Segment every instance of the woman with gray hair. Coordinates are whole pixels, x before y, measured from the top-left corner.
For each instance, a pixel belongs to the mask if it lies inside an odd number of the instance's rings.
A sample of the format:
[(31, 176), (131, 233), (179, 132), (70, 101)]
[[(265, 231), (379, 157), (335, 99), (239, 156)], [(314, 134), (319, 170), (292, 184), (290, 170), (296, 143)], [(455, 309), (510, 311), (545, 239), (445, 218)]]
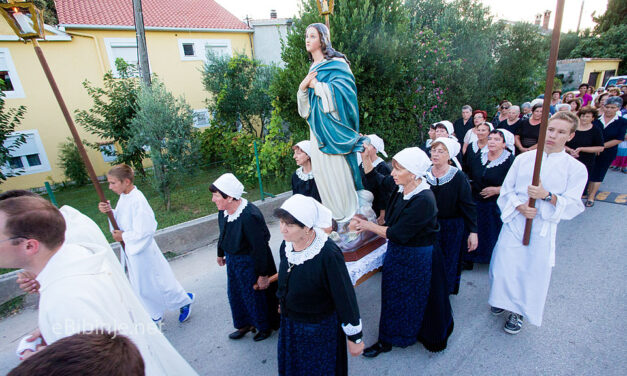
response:
[(365, 357), (375, 357), (384, 352), (389, 352), (393, 346), (406, 347), (420, 341), (427, 350), (435, 352), (446, 349), (448, 338), (453, 329), (453, 318), (448, 295), (442, 252), (434, 251), (434, 244), (439, 230), (436, 199), (425, 178), (431, 162), (425, 153), (417, 147), (405, 148), (394, 156), (392, 162), (394, 168), (390, 176), (384, 176), (376, 172), (368, 158), (362, 158), (368, 188), (375, 188), (389, 193), (390, 197), (385, 212), (385, 222), (383, 226), (364, 220), (356, 219), (357, 232), (370, 231), (388, 240), (382, 271), (381, 292), (381, 311), (378, 341), (363, 352)]
[(619, 111), (623, 104), (621, 97), (616, 96), (607, 98), (604, 106), (605, 110), (603, 115), (598, 118), (593, 124), (603, 130), (604, 150), (597, 156), (589, 181), (587, 207), (592, 207), (595, 201), (595, 197), (598, 190), (612, 161), (616, 158), (618, 146), (624, 139), (627, 131), (627, 119), (619, 116)]
[(531, 114), (531, 110), (532, 106), (530, 102), (525, 102), (520, 106), (521, 112), (521, 120), (529, 118)]

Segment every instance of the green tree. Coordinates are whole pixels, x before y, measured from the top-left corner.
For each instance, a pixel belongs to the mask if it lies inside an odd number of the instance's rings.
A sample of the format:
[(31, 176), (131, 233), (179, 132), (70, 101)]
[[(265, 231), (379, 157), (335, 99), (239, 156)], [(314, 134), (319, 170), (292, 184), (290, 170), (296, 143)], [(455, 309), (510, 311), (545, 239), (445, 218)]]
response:
[(58, 19), (57, 15), (56, 6), (53, 0), (32, 0), (36, 7), (42, 11), (44, 16), (44, 23), (50, 25), (58, 25)]
[[(106, 73), (103, 78), (104, 88), (96, 87), (86, 80), (83, 85), (94, 103), (92, 108), (88, 110), (76, 110), (76, 121), (88, 131), (104, 140), (116, 142), (121, 147), (121, 152), (117, 154), (117, 161), (131, 165), (142, 175), (145, 175), (142, 163), (145, 153), (143, 148), (131, 145), (129, 141), (133, 135), (130, 129), (130, 123), (136, 115), (137, 108), (136, 103), (139, 90), (139, 83), (137, 78), (130, 77), (129, 72), (130, 66), (121, 59), (116, 59), (116, 69), (120, 74), (120, 78), (115, 78), (111, 72)], [(99, 151), (99, 146), (95, 144), (89, 145)]]
[(624, 24), (612, 26), (607, 30), (600, 34), (596, 35), (594, 34), (588, 37), (582, 39), (575, 49), (571, 52), (570, 57), (575, 58), (579, 57), (618, 58), (622, 59), (617, 73), (621, 75), (627, 73), (627, 44), (625, 41), (625, 35), (627, 35), (627, 24)]
[(561, 33), (560, 39), (560, 43), (558, 53), (558, 59), (560, 60), (568, 58), (572, 51), (576, 48), (580, 41), (580, 36), (575, 32), (569, 32), (567, 33)]
[(239, 123), (247, 131), (259, 137), (263, 136), (265, 127), (270, 121), (272, 109), (272, 100), (268, 92), (269, 86), (276, 72), (276, 67), (264, 65), (258, 60), (251, 59), (243, 54), (237, 54), (231, 58), (211, 53), (208, 53), (208, 59), (203, 72), (203, 81), (206, 90), (212, 94), (211, 98), (208, 102), (208, 108), (214, 117), (213, 121), (224, 125), (229, 129), (235, 129)]
[(493, 81), (491, 85), (494, 89), (492, 93), (497, 98), (507, 99), (514, 103), (520, 103), (535, 97), (544, 91), (544, 84), (549, 51), (549, 40), (536, 25), (524, 22), (518, 22), (513, 25), (504, 28), (495, 50), (495, 59)]
[[(68, 137), (65, 142), (61, 143), (59, 147), (58, 166), (63, 169), (65, 176), (76, 184), (81, 185), (88, 183), (89, 179), (85, 166), (73, 138)], [(87, 142), (83, 140), (83, 144)]]
[(593, 19), (596, 24), (593, 33), (597, 35), (601, 35), (616, 26), (627, 24), (627, 0), (608, 0), (607, 8), (603, 15), (597, 17), (593, 17)]
[(171, 205), (171, 191), (181, 182), (181, 177), (194, 171), (195, 163), (198, 151), (196, 142), (197, 138), (193, 136), (193, 124), (192, 109), (185, 101), (183, 97), (175, 98), (160, 81), (154, 78), (150, 87), (142, 86), (138, 96), (136, 106), (136, 115), (131, 121), (129, 130), (132, 137), (129, 141), (129, 145), (138, 149), (149, 147), (149, 156), (153, 162), (154, 174), (152, 181), (155, 188), (161, 195), (169, 212)]
[[(11, 157), (11, 153), (21, 146), (25, 141), (25, 135), (16, 135), (13, 133), (20, 124), (23, 119), (26, 112), (26, 107), (20, 106), (13, 108), (7, 108), (5, 102), (5, 95), (1, 90), (4, 86), (4, 81), (0, 79), (0, 166), (3, 167), (10, 165)], [(20, 171), (4, 172), (0, 168), (0, 183), (4, 182), (10, 177), (18, 175)]]

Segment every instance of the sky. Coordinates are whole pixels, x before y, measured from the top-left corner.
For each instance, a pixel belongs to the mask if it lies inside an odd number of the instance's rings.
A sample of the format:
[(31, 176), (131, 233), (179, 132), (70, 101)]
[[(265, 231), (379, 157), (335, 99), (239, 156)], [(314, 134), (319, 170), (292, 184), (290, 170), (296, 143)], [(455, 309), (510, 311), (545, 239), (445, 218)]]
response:
[[(300, 0), (215, 0), (222, 6), (242, 20), (248, 16), (254, 19), (263, 19), (270, 18), (270, 9), (276, 9), (279, 18), (289, 18), (299, 14)], [(536, 14), (542, 13), (546, 10), (551, 10), (550, 28), (553, 28), (554, 18), (557, 0), (480, 0), (486, 5), (490, 7), (492, 12), (497, 18), (513, 21), (525, 21), (533, 23)], [(584, 8), (581, 23), (581, 30), (595, 26), (590, 15), (595, 11), (597, 16), (605, 12), (607, 5), (607, 0), (566, 0), (565, 4), (561, 30), (564, 32), (576, 30), (582, 3), (584, 1)]]

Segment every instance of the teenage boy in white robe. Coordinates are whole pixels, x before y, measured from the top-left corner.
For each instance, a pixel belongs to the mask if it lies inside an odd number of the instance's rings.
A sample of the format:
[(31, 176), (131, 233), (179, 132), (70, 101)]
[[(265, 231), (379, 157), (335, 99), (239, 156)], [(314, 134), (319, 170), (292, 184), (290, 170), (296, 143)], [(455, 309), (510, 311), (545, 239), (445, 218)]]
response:
[(180, 310), (179, 323), (187, 320), (191, 313), (191, 304), (194, 300), (194, 294), (186, 292), (177, 280), (170, 267), (154, 239), (157, 224), (154, 214), (143, 193), (133, 185), (134, 173), (131, 167), (125, 164), (121, 164), (113, 167), (107, 174), (109, 189), (120, 195), (116, 208), (112, 209), (109, 203), (99, 203), (98, 209), (104, 214), (112, 210), (120, 230), (112, 230), (113, 238), (117, 241), (125, 243), (124, 252), (128, 261), (128, 271), (130, 283), (155, 323), (161, 323), (165, 310)]
[[(499, 315), (506, 310), (511, 312), (503, 329), (510, 334), (517, 334), (521, 330), (524, 318), (536, 326), (541, 326), (544, 307), (549, 286), (552, 269), (555, 264), (555, 243), (557, 224), (562, 220), (570, 220), (585, 210), (580, 198), (587, 180), (587, 171), (584, 165), (565, 152), (565, 143), (574, 137), (579, 121), (575, 114), (568, 112), (558, 112), (549, 119), (546, 136), (545, 146), (538, 187), (531, 185), (536, 154), (536, 150), (524, 153), (516, 158), (505, 179), (497, 203), (501, 211), (503, 226), (492, 256), (489, 272), (491, 284), (489, 302), (493, 315)], [(530, 241), (528, 246), (521, 245), (525, 226), (526, 219), (533, 219)], [(537, 200), (535, 208), (527, 206), (530, 197)]]
[(172, 346), (159, 330), (133, 292), (119, 264), (111, 262), (111, 251), (101, 244), (93, 243), (76, 244), (64, 243), (66, 224), (62, 215), (50, 202), (38, 197), (16, 197), (0, 201), (0, 268), (22, 268), (32, 275), (36, 275), (40, 286), (40, 297), (38, 319), (39, 327), (31, 335), (31, 340), (41, 340), (44, 346), (77, 333), (100, 331), (118, 332), (129, 337), (141, 352), (146, 367), (146, 375), (193, 375), (197, 374)]

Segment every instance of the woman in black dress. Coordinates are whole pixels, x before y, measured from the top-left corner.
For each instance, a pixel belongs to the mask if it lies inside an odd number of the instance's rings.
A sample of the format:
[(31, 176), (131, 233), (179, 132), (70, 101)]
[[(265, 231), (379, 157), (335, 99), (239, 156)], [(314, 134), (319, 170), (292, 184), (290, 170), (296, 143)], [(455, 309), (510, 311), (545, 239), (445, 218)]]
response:
[(362, 353), (364, 345), (362, 341), (362, 325), (354, 291), (342, 253), (338, 247), (322, 229), (331, 227), (331, 211), (311, 198), (297, 194), (285, 201), (280, 208), (275, 211), (275, 215), (280, 221), (280, 229), (284, 239), (280, 249), (280, 260), (277, 295), (280, 301), (281, 323), (278, 345), (278, 361), (279, 375), (347, 375), (347, 342), (351, 355), (356, 356)]
[[(438, 221), (440, 228), (437, 237), (437, 245), (443, 254), (449, 294), (457, 294), (459, 290), (461, 271), (462, 251), (474, 251), (478, 245), (476, 205), (472, 197), (470, 185), (456, 158), (450, 156), (457, 154), (460, 148), (459, 143), (450, 138), (438, 138), (433, 142), (431, 157), (432, 165), (429, 170), (426, 178), (435, 196), (438, 210)], [(468, 236), (464, 237), (465, 229)], [(456, 165), (452, 167), (451, 162)]]
[(609, 167), (617, 155), (618, 145), (624, 140), (627, 129), (627, 119), (620, 116), (620, 110), (623, 104), (621, 97), (614, 96), (607, 99), (604, 106), (604, 114), (594, 121), (594, 125), (602, 129), (604, 144), (604, 149), (596, 159), (593, 167), (588, 189), (589, 196), (586, 206), (590, 207), (594, 205), (596, 194), (605, 176)]
[[(601, 129), (591, 123), (597, 118), (598, 112), (593, 106), (586, 106), (578, 111), (580, 122), (579, 126), (572, 140), (568, 141), (565, 148), (567, 152), (585, 165), (588, 171), (589, 181), (597, 154), (602, 152), (604, 149), (603, 135)], [(587, 192), (584, 190), (584, 198), (587, 198)]]
[(486, 111), (480, 110), (476, 110), (472, 112), (473, 116), (473, 127), (467, 131), (465, 135), (459, 135), (456, 137), (463, 137), (463, 141), (462, 152), (465, 156), (468, 146), (474, 141), (477, 140), (476, 130), (478, 126), (486, 122), (487, 118), (487, 114)]
[[(217, 246), (217, 261), (218, 265), (227, 267), (227, 293), (234, 325), (237, 330), (228, 336), (232, 339), (240, 339), (248, 332), (258, 330), (253, 340), (260, 341), (270, 337), (272, 330), (278, 329), (279, 319), (276, 310), (276, 286), (269, 284), (268, 277), (276, 273), (276, 268), (269, 244), (270, 234), (262, 214), (256, 206), (241, 197), (244, 187), (233, 174), (228, 173), (221, 176), (211, 185), (212, 199), (219, 211), (218, 218), (220, 233)], [(259, 285), (259, 290), (252, 289), (255, 284)]]
[(532, 112), (530, 118), (521, 121), (518, 126), (517, 130), (515, 143), (518, 151), (520, 153), (536, 149), (538, 140), (542, 113), (542, 103), (536, 103), (532, 108)]
[(384, 177), (375, 171), (371, 163), (364, 158), (364, 168), (367, 180), (367, 188), (377, 187), (390, 193), (383, 226), (354, 217), (357, 232), (371, 231), (388, 240), (382, 271), (381, 294), (381, 312), (379, 328), (378, 341), (363, 352), (365, 357), (377, 357), (380, 353), (390, 351), (393, 346), (406, 347), (420, 341), (428, 351), (440, 351), (446, 348), (448, 338), (453, 329), (453, 318), (447, 289), (443, 258), (440, 252), (433, 250), (439, 226), (437, 220), (437, 207), (434, 195), (425, 179), (430, 162), (425, 153), (417, 147), (404, 149), (393, 157), (393, 170), (391, 176)]
[[(391, 170), (387, 163), (377, 155), (380, 153), (387, 158), (388, 157), (384, 150), (384, 141), (375, 134), (366, 135), (370, 139), (370, 143), (364, 145), (364, 153), (360, 156), (363, 158), (369, 158), (377, 172), (383, 175), (390, 175)], [(372, 204), (372, 208), (379, 224), (384, 224), (385, 208), (389, 199), (388, 193), (377, 191), (371, 191), (374, 197)], [(362, 163), (360, 163), (360, 170), (363, 185), (366, 186), (366, 179)]]
[(298, 143), (292, 147), (294, 153), (293, 157), (299, 167), (293, 174), (291, 181), (293, 194), (300, 194), (311, 197), (321, 203), (321, 200), (312, 171), (310, 155), (311, 145), (311, 141), (305, 140)]
[(504, 130), (497, 130), (490, 132), (488, 139), (488, 151), (482, 153), (469, 164), (468, 175), (471, 181), (473, 197), (477, 206), (478, 247), (475, 251), (464, 255), (465, 264), (464, 268), (468, 269), (472, 268), (472, 263), (489, 263), (502, 225), (499, 209), (496, 202), (499, 195), (501, 186), (514, 159), (513, 155), (507, 148)]

